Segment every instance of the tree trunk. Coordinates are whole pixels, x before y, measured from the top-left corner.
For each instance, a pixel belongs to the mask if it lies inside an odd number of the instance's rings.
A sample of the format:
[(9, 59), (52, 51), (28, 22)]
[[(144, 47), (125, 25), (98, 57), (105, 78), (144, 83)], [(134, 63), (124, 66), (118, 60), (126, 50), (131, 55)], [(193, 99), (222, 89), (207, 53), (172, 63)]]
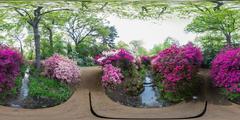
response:
[(23, 48), (21, 40), (19, 40), (20, 46), (21, 54), (23, 57)]
[(78, 42), (77, 41), (73, 42), (75, 43), (75, 50), (77, 53), (78, 49)]
[(48, 27), (47, 29), (49, 33), (49, 38), (50, 50), (53, 55), (54, 50), (53, 47), (53, 34), (52, 29)]
[(40, 60), (41, 60), (40, 45), (40, 36), (38, 24), (35, 24), (31, 27), (33, 27), (34, 36), (35, 50), (35, 57), (36, 55), (35, 60), (36, 69), (39, 70), (40, 70), (41, 65)]
[(16, 40), (19, 41), (20, 49), (21, 54), (23, 57), (23, 47), (22, 42), (16, 35)]
[(226, 39), (227, 43), (227, 46), (232, 46), (231, 35), (232, 34), (225, 34)]

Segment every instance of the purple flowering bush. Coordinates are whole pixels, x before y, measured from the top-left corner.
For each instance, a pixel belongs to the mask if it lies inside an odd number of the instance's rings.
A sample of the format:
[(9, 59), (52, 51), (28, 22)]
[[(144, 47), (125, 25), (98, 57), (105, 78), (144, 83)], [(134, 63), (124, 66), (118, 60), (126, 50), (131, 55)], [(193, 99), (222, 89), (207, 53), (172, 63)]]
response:
[(102, 85), (106, 88), (114, 89), (120, 87), (126, 93), (130, 95), (137, 95), (142, 88), (142, 80), (137, 78), (139, 77), (137, 69), (138, 69), (137, 65), (136, 64), (136, 59), (131, 53), (124, 49), (119, 49), (117, 50), (105, 51), (100, 55), (96, 56), (95, 59), (96, 63), (97, 63), (103, 67), (103, 72), (102, 81), (101, 79)]
[[(198, 47), (195, 47), (192, 43), (188, 43), (187, 45), (182, 46), (178, 46), (174, 45), (164, 50), (159, 52), (158, 55), (153, 58), (151, 62), (152, 66), (155, 76), (159, 76), (156, 78), (160, 85), (161, 91), (162, 91), (166, 94), (166, 98), (171, 100), (172, 101), (178, 101), (184, 97), (185, 96), (190, 96), (192, 91), (188, 90), (193, 86), (194, 80), (194, 79), (203, 60), (203, 57), (201, 51)], [(189, 91), (187, 95), (181, 95), (186, 91), (184, 90)]]
[(104, 65), (103, 69), (102, 84), (104, 87), (108, 87), (109, 86), (114, 87), (114, 85), (121, 84), (123, 82), (123, 78), (124, 78), (121, 72), (121, 69), (113, 66), (111, 64), (107, 64), (105, 65)]
[(225, 92), (229, 98), (230, 99), (240, 98), (240, 94), (239, 96), (240, 90), (240, 48), (228, 48), (230, 49), (225, 49), (220, 52), (215, 58), (212, 62), (211, 71), (211, 75), (213, 79), (214, 85), (218, 87), (224, 88)]
[(71, 60), (66, 57), (56, 54), (55, 54), (51, 57), (50, 57), (44, 61), (43, 65), (44, 67), (44, 75), (45, 75), (51, 78), (56, 79), (63, 82), (71, 84), (76, 83), (80, 81), (80, 70), (78, 66), (77, 67), (77, 63)]
[(151, 57), (149, 56), (141, 56), (140, 59), (141, 60), (141, 64), (145, 65), (146, 66), (152, 65), (151, 64)]
[(19, 75), (20, 71), (20, 66), (23, 62), (22, 57), (18, 51), (14, 49), (10, 48), (6, 46), (0, 46), (0, 93), (4, 92), (13, 88), (15, 84), (15, 80), (18, 75)]
[(112, 64), (122, 60), (124, 60), (130, 63), (134, 63), (135, 61), (134, 56), (130, 53), (124, 49), (118, 49), (120, 50), (116, 50), (106, 51), (102, 52), (102, 54), (97, 56), (95, 59), (98, 64), (104, 66), (106, 64)]

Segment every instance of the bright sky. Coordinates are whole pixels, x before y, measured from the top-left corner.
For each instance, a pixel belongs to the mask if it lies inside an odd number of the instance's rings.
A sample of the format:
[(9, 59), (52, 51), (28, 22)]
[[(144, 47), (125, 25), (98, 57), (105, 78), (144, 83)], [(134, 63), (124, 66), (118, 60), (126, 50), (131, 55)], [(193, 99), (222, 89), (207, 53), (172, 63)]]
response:
[(115, 26), (118, 32), (119, 39), (118, 37), (117, 40), (122, 40), (128, 43), (132, 40), (142, 40), (144, 44), (142, 45), (148, 50), (152, 48), (154, 44), (162, 43), (167, 37), (171, 37), (179, 41), (180, 44), (185, 44), (189, 41), (193, 41), (196, 37), (197, 35), (192, 33), (188, 33), (184, 31), (184, 29), (191, 21), (191, 19), (182, 19), (175, 17), (162, 20), (157, 23), (152, 21), (134, 20), (132, 20), (120, 18), (116, 16), (110, 16), (107, 18), (110, 22), (110, 24)]

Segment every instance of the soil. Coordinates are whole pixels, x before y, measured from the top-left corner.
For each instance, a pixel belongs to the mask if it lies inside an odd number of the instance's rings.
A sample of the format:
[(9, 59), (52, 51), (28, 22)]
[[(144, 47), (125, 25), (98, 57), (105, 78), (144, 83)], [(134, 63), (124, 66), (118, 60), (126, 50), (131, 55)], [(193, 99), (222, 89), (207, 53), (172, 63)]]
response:
[(28, 97), (25, 99), (21, 101), (17, 101), (16, 98), (17, 97), (10, 96), (6, 98), (3, 102), (4, 103), (0, 103), (4, 106), (8, 106), (18, 108), (36, 109), (41, 108), (52, 107), (60, 104), (65, 101), (59, 101), (48, 98), (32, 97)]
[(240, 105), (240, 98), (236, 98), (238, 99), (230, 100), (230, 99), (228, 100), (236, 104)]

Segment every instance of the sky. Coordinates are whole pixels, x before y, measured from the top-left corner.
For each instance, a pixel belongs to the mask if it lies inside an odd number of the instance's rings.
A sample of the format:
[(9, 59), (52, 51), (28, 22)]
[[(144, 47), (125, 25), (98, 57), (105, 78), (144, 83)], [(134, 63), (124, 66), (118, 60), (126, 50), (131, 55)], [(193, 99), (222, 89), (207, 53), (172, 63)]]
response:
[(117, 30), (119, 37), (115, 40), (117, 41), (121, 40), (127, 43), (128, 43), (132, 40), (142, 40), (143, 42), (143, 47), (144, 47), (149, 50), (156, 44), (163, 43), (163, 42), (167, 37), (171, 37), (175, 39), (176, 40), (178, 40), (181, 45), (194, 40), (197, 36), (196, 34), (192, 33), (188, 33), (184, 31), (185, 27), (190, 23), (191, 23), (191, 19), (186, 19), (176, 17), (168, 18), (161, 20), (157, 23), (152, 21), (134, 20), (120, 18), (116, 16), (109, 16), (107, 19), (109, 20), (111, 25), (114, 25)]

